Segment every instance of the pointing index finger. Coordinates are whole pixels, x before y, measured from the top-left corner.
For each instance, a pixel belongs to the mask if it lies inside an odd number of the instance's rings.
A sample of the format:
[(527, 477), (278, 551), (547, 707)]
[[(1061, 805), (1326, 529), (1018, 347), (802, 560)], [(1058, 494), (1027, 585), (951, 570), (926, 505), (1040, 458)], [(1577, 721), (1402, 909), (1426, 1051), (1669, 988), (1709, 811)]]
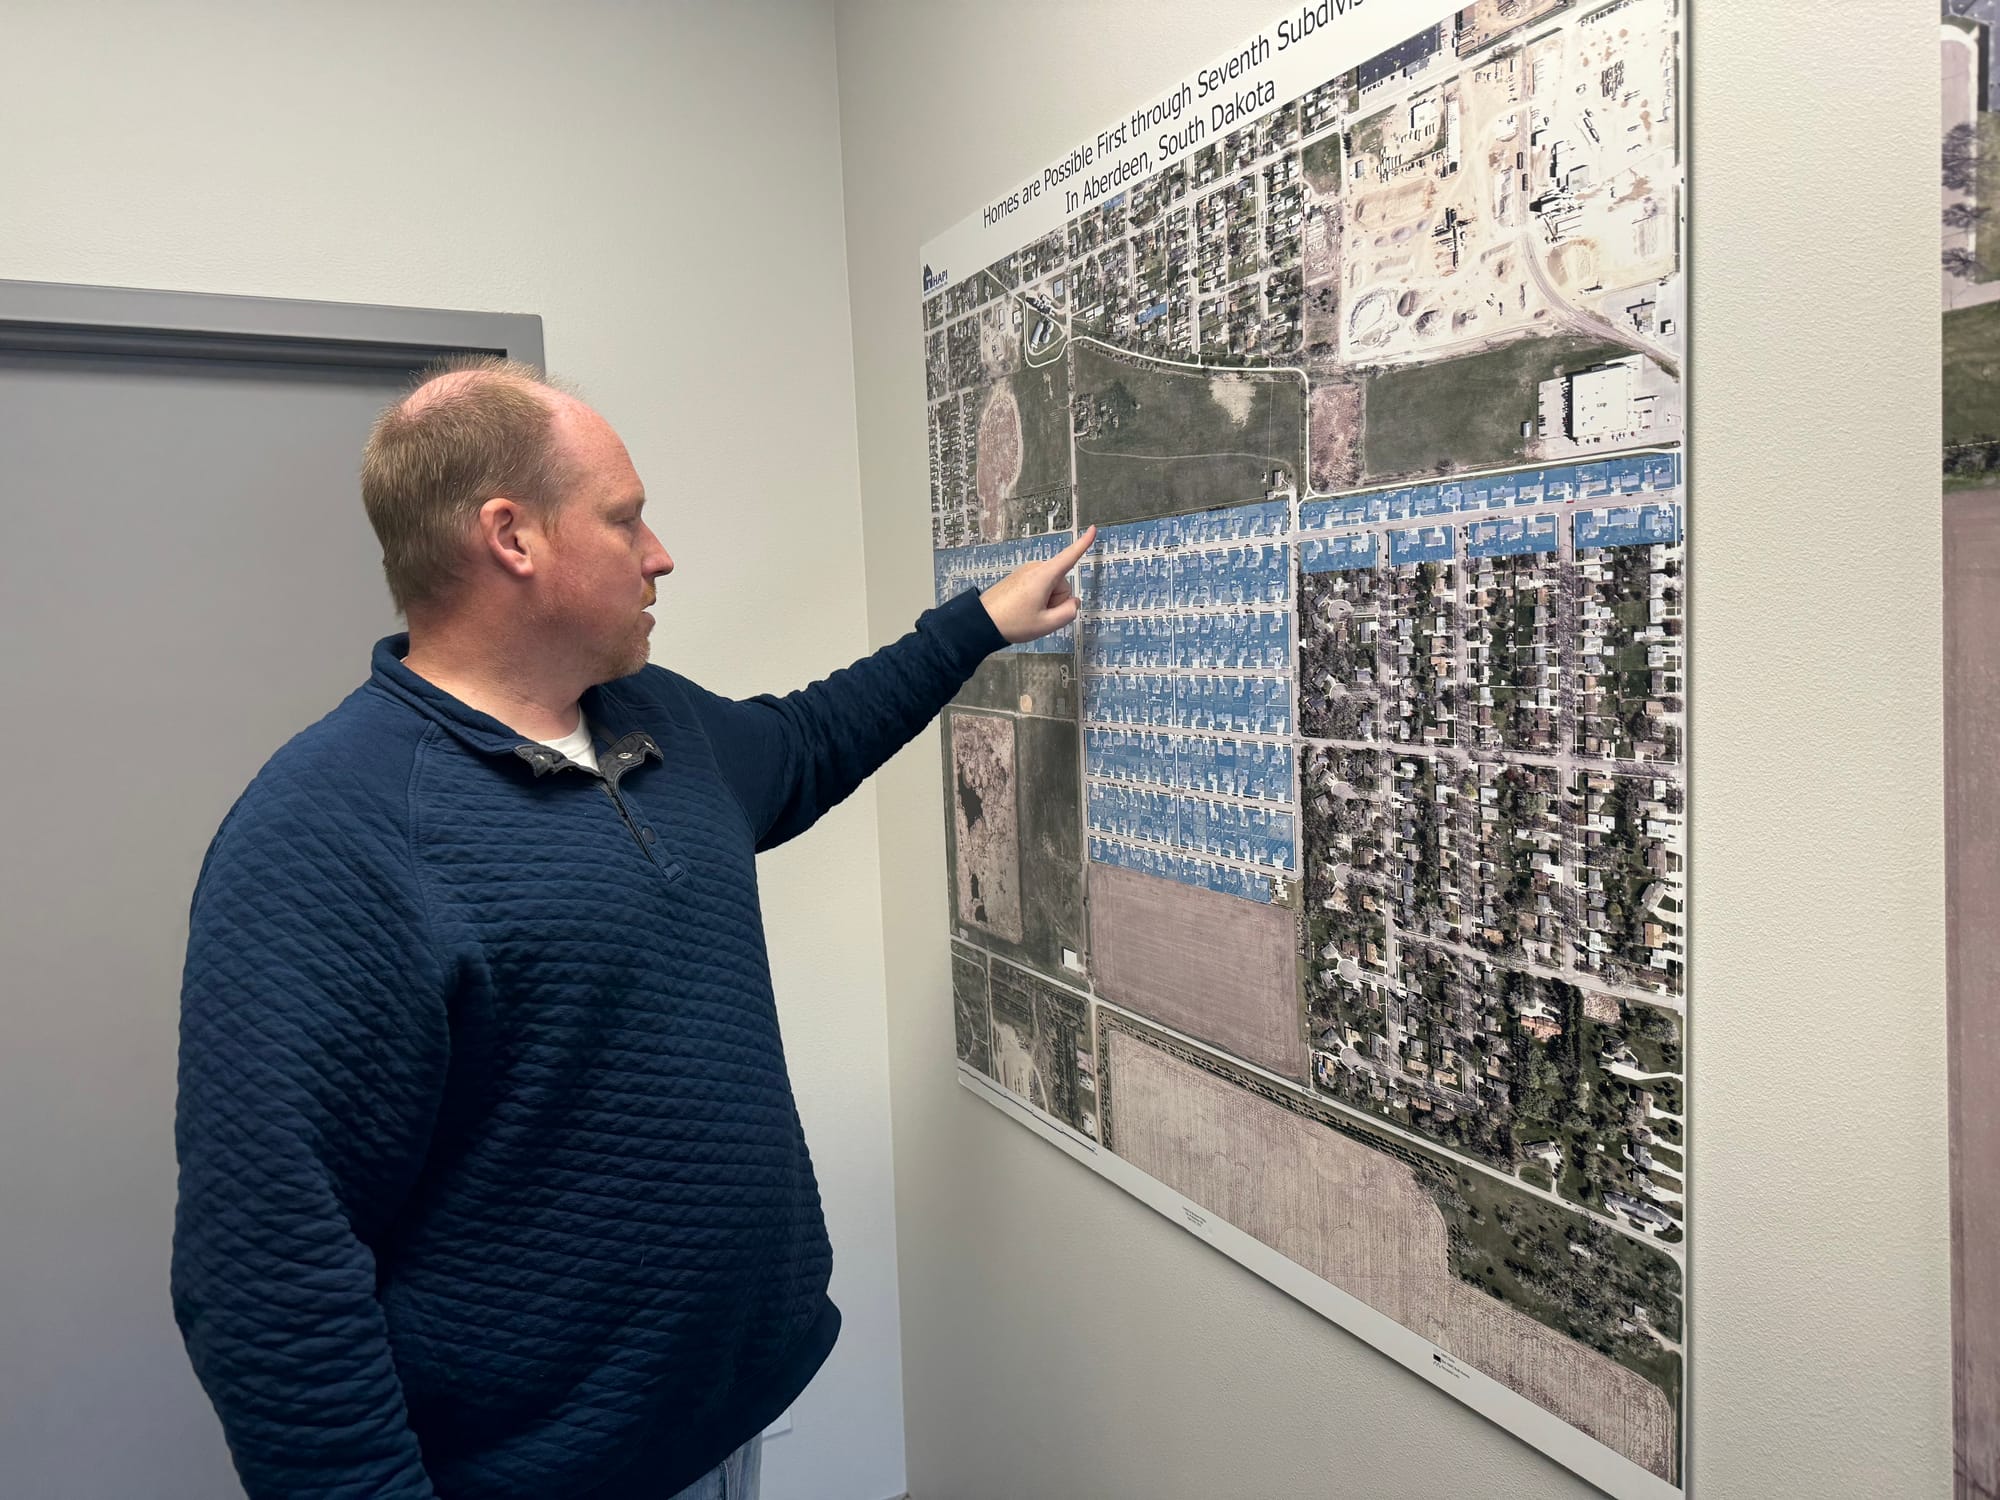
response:
[(1094, 523), (1080, 534), (1074, 542), (1050, 559), (1050, 566), (1058, 575), (1067, 573), (1083, 555), (1094, 542), (1097, 528)]

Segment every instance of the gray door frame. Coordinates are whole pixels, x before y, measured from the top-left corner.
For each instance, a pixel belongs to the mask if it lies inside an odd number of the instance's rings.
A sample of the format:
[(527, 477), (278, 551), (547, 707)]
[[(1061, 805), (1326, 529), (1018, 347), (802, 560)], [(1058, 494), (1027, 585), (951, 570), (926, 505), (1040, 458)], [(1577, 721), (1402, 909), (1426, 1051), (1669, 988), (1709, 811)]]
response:
[(490, 352), (544, 369), (542, 322), (538, 315), (431, 309), (22, 281), (0, 280), (0, 352), (60, 353), (411, 370), (447, 355)]

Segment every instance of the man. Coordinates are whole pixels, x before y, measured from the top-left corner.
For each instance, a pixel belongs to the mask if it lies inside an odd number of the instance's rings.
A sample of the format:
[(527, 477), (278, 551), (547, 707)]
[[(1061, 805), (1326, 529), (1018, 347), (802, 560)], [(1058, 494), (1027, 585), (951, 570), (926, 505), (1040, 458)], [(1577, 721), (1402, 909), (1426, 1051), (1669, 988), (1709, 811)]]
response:
[(731, 702), (647, 662), (655, 584), (674, 564), (643, 518), (644, 491), (622, 444), (603, 418), (518, 365), (474, 359), (430, 377), (378, 420), (363, 461), (363, 496), (408, 633), (376, 645), (371, 679), (272, 758), (225, 819), (205, 859), (193, 901), (183, 993), (173, 1294), (177, 1318), (251, 1496), (533, 1497), (614, 1500), (753, 1494), (757, 1434), (801, 1392), (831, 1350), (838, 1327), (818, 1192), (782, 1056), (758, 905), (754, 855), (802, 832), (926, 725), (991, 650), (1062, 627), (1078, 607), (1064, 578), (1092, 539), (928, 612), (905, 638), (800, 693)]

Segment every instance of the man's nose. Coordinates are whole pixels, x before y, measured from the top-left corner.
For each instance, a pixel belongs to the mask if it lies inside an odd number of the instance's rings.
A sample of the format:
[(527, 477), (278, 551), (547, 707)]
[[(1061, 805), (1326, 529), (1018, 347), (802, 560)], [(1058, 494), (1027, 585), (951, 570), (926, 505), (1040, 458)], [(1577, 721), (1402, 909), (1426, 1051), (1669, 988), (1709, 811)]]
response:
[(651, 545), (645, 568), (648, 577), (663, 576), (672, 572), (675, 566), (674, 561), (654, 533), (648, 527), (647, 538)]

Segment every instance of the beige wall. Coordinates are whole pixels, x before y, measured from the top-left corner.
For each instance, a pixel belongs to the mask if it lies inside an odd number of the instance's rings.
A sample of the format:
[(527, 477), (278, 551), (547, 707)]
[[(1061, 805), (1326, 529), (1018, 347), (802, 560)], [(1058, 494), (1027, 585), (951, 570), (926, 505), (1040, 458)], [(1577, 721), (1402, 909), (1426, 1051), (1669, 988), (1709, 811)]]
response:
[[(680, 565), (663, 594), (655, 656), (726, 692), (796, 686), (866, 650), (831, 12), (820, 2), (729, 7), (701, 3), (179, 0), (172, 4), (13, 0), (0, 19), (0, 277), (540, 313), (551, 368), (576, 380), (624, 434), (653, 499), (648, 514)], [(779, 1002), (836, 1248), (835, 1294), (849, 1321), (828, 1371), (797, 1405), (795, 1430), (769, 1447), (766, 1490), (779, 1500), (883, 1500), (904, 1487), (875, 816), (868, 791), (803, 842), (764, 861), (765, 898)], [(219, 1432), (191, 1376), (143, 1414), (149, 1437), (227, 1473)], [(167, 1319), (165, 1238), (159, 1245), (159, 1317)], [(369, 641), (355, 641), (355, 681), (366, 675)]]
[[(1934, 15), (1917, 0), (1870, 6), (1705, 1), (1693, 15), (1693, 1028), (1693, 1489), (1702, 1497), (1939, 1496), (1950, 1488), (1941, 910)], [(910, 1476), (915, 1500), (1462, 1492), (1537, 1497), (1588, 1493), (1566, 1473), (1268, 1287), (967, 1095), (953, 1081), (936, 742), (906, 751), (879, 783)], [(838, 45), (871, 635), (884, 640), (924, 602), (929, 582), (922, 382), (915, 282), (918, 246), (1023, 174), (1284, 12), (1277, 0), (924, 5), (841, 0)]]

